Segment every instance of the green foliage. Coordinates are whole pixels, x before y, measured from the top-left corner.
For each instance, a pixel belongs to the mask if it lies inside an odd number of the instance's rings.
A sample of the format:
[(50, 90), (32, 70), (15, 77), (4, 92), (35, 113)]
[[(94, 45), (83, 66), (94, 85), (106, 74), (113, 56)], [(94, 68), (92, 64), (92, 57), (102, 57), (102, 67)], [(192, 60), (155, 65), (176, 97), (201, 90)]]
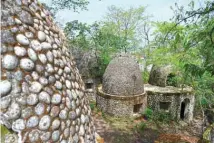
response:
[(110, 6), (108, 9), (108, 12), (106, 16), (104, 22), (105, 28), (107, 28), (109, 32), (115, 35), (121, 39), (119, 42), (120, 44), (120, 48), (125, 52), (132, 50), (134, 50), (140, 47), (140, 45), (139, 45), (142, 40), (141, 34), (143, 25), (148, 19), (148, 16), (145, 15), (145, 7), (141, 6), (140, 6), (137, 8), (130, 7), (129, 9), (125, 9), (118, 7), (114, 6)]
[(95, 103), (90, 103), (90, 107), (92, 111), (95, 109)]
[(167, 78), (167, 82), (166, 80), (168, 86), (172, 86), (177, 87), (178, 85), (178, 80), (179, 82), (178, 76), (175, 75), (177, 74), (170, 73)]
[(170, 123), (168, 122), (172, 121), (172, 118), (170, 114), (170, 113), (163, 111), (157, 111), (159, 112), (155, 112), (152, 117), (152, 120), (161, 122), (166, 123)]
[[(214, 5), (212, 1), (206, 1), (203, 6), (198, 9), (194, 8), (194, 2), (189, 3), (189, 8), (184, 9), (184, 7), (177, 4), (173, 7), (174, 16), (170, 22), (150, 22), (148, 18), (145, 14), (145, 7), (141, 6), (135, 8), (131, 7), (128, 9), (124, 9), (119, 7), (111, 6), (103, 21), (97, 22), (90, 25), (76, 21), (74, 21), (67, 23), (64, 30), (68, 39), (70, 46), (77, 47), (85, 51), (95, 51), (99, 67), (98, 69), (92, 69), (93, 76), (102, 76), (108, 63), (115, 54), (122, 51), (131, 52), (138, 52), (145, 55), (146, 59), (146, 65), (154, 64), (159, 65), (166, 65), (170, 64), (174, 66), (173, 74), (168, 80), (168, 85), (177, 86), (189, 85), (193, 87), (195, 91), (197, 104), (204, 107), (214, 104), (213, 80), (214, 70), (214, 23), (214, 17), (213, 13), (214, 9)], [(84, 0), (74, 0), (67, 2), (70, 3), (79, 5), (81, 9), (89, 3)], [(146, 70), (142, 75), (145, 82), (148, 82), (149, 75)], [(152, 25), (154, 29), (152, 35), (154, 40), (150, 40), (149, 29)], [(142, 48), (143, 39), (146, 40), (146, 46)], [(62, 1), (57, 1), (58, 4), (63, 5)], [(68, 4), (66, 5), (72, 8), (72, 5)], [(141, 48), (141, 52), (137, 50)], [(58, 6), (60, 8), (64, 8), (59, 6)]]
[(10, 134), (13, 133), (4, 126), (5, 125), (0, 125), (0, 130), (1, 128), (0, 132), (1, 130), (0, 134), (1, 132), (1, 141), (4, 141), (5, 140), (5, 136), (6, 134)]
[(75, 11), (78, 11), (79, 9), (81, 10), (85, 10), (88, 8), (86, 7), (89, 3), (89, 1), (87, 0), (52, 0), (52, 2), (54, 6), (55, 9), (58, 10), (67, 9), (71, 10), (71, 9)]
[(146, 109), (143, 114), (144, 115), (149, 119), (152, 119), (153, 115), (153, 110), (149, 108), (146, 108)]
[[(136, 43), (140, 40), (135, 38), (137, 38), (136, 33), (137, 35), (138, 28), (145, 20), (144, 11), (145, 13), (145, 7), (132, 8), (132, 7), (127, 10), (113, 6), (109, 8), (109, 12), (106, 16), (104, 21), (100, 22), (96, 22), (90, 25), (83, 23), (77, 21), (77, 20), (66, 23), (64, 30), (64, 34), (65, 33), (68, 39), (70, 47), (77, 47), (86, 52), (89, 51), (94, 51), (97, 56), (97, 59), (99, 67), (98, 69), (92, 69), (93, 76), (97, 77), (101, 77), (103, 75), (106, 68), (112, 58), (115, 54), (125, 50), (132, 49), (140, 46)], [(120, 22), (114, 22), (118, 20)], [(120, 15), (116, 17), (116, 15)]]
[(140, 131), (143, 131), (146, 127), (146, 123), (144, 122), (142, 122), (137, 126)]
[(144, 83), (148, 83), (149, 77), (149, 72), (148, 71), (144, 71), (143, 73), (142, 71), (142, 78), (144, 82)]
[(175, 76), (167, 81), (169, 85), (188, 85), (194, 88), (196, 99), (197, 107), (201, 106), (201, 107), (205, 108), (213, 104), (214, 104), (213, 78), (214, 72), (214, 44), (213, 40), (214, 34), (214, 15), (212, 14), (214, 10), (214, 3), (210, 1), (206, 1), (203, 6), (198, 9), (194, 9), (194, 2), (189, 3), (189, 8), (184, 9), (184, 7), (177, 4), (172, 8), (174, 12), (174, 16), (171, 22), (157, 22), (153, 23), (153, 26), (156, 27), (153, 33), (154, 39), (149, 46), (141, 51), (146, 54), (147, 60), (147, 65), (152, 64), (161, 65), (170, 64), (174, 66), (174, 72)]
[(165, 123), (169, 123), (172, 119), (171, 115), (169, 115), (171, 114), (162, 110), (155, 112), (151, 109), (150, 108), (146, 108), (146, 110), (141, 114), (143, 115), (148, 119), (150, 120), (157, 121)]
[(146, 123), (142, 121), (143, 122), (139, 122), (141, 123), (135, 125), (133, 129), (138, 132), (141, 133), (143, 133), (144, 129), (147, 127)]

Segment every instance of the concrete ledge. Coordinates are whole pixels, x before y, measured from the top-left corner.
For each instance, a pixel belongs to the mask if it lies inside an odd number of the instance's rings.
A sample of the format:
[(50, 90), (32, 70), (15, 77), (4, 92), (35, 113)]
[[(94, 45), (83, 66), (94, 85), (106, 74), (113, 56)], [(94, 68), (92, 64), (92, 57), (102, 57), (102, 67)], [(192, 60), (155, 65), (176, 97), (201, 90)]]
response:
[(148, 94), (158, 94), (156, 93), (161, 94), (170, 95), (174, 94), (172, 95), (179, 95), (184, 93), (185, 94), (189, 94), (187, 93), (191, 94), (193, 93), (193, 89), (190, 87), (181, 88), (169, 86), (164, 87), (154, 86), (156, 85), (145, 84), (144, 87), (145, 92)]
[(139, 98), (144, 98), (146, 96), (146, 92), (142, 93), (143, 94), (133, 95), (128, 96), (120, 95), (114, 95), (108, 94), (103, 92), (102, 87), (102, 85), (98, 86), (97, 90), (97, 94), (98, 96), (102, 96), (104, 98), (108, 99), (123, 100), (139, 100)]

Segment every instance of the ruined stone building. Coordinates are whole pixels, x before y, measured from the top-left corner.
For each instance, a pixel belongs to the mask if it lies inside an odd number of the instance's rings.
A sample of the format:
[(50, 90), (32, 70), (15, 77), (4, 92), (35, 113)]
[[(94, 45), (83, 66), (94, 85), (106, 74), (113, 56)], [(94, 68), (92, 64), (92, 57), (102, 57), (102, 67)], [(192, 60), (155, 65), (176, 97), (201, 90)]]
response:
[(0, 112), (0, 119), (1, 127), (5, 127), (10, 133), (2, 136), (4, 142), (9, 142), (13, 143), (20, 142), (46, 142), (74, 143), (81, 142), (90, 143), (95, 141), (95, 132), (93, 122), (91, 116), (91, 110), (85, 97), (85, 89), (84, 84), (78, 70), (72, 57), (66, 46), (65, 39), (63, 34), (58, 27), (54, 24), (49, 12), (36, 0), (1, 0), (1, 76), (0, 89), (1, 93)]
[(153, 67), (150, 74), (149, 84), (145, 84), (144, 88), (147, 94), (147, 98), (148, 108), (150, 108), (155, 112), (163, 111), (170, 114), (173, 118), (179, 120), (183, 120), (187, 122), (191, 121), (193, 118), (193, 113), (195, 101), (195, 99), (192, 88), (190, 87), (180, 88), (182, 87), (169, 86), (168, 83), (169, 77), (173, 75), (172, 72), (172, 67), (170, 66), (160, 66), (162, 67), (157, 66), (153, 66)]
[(95, 74), (98, 73), (99, 69), (99, 64), (98, 66), (97, 58), (95, 52), (91, 51), (92, 52), (87, 51), (89, 52), (84, 52), (81, 57), (82, 58), (78, 58), (76, 55), (75, 57), (77, 57), (76, 59), (78, 68), (79, 70), (85, 85), (86, 90), (85, 91), (89, 100), (91, 101), (95, 101), (96, 95), (96, 90), (97, 86), (101, 83), (101, 78)]
[(115, 116), (130, 116), (134, 114), (132, 113), (142, 113), (147, 105), (147, 97), (144, 91), (143, 81), (139, 67), (135, 59), (128, 55), (119, 55), (111, 61), (107, 67), (103, 76), (103, 80), (102, 85), (98, 87), (98, 93), (96, 99), (97, 106), (104, 112)]

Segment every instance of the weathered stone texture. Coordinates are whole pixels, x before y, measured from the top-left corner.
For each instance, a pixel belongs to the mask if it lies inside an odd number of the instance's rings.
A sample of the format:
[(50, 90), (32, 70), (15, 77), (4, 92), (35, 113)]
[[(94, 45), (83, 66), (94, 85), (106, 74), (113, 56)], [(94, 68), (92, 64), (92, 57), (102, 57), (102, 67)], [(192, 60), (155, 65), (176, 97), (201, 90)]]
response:
[(142, 76), (140, 71), (139, 66), (135, 60), (131, 57), (128, 55), (120, 55), (112, 60), (107, 67), (103, 76), (103, 91), (106, 93), (116, 95), (127, 95), (125, 96), (141, 94), (144, 92)]
[(167, 77), (172, 71), (172, 67), (170, 65), (166, 66), (159, 66), (153, 65), (151, 70), (148, 83), (152, 85), (154, 85), (158, 86), (163, 87), (167, 86)]
[(98, 107), (103, 111), (109, 114), (116, 116), (131, 116), (135, 113), (142, 113), (145, 109), (147, 105), (147, 96), (144, 92), (144, 87), (142, 78), (141, 73), (139, 67), (137, 63), (131, 56), (127, 55), (119, 55), (119, 56), (112, 60), (109, 64), (103, 76), (103, 82), (102, 86), (98, 87), (96, 100), (97, 104)]
[[(177, 120), (178, 120), (182, 119), (181, 114), (181, 110), (182, 102), (188, 101), (188, 103), (185, 103), (184, 116), (183, 120), (184, 120), (187, 122), (191, 121), (193, 118), (193, 113), (195, 102), (195, 97), (192, 91), (192, 88), (184, 88), (170, 87), (168, 86), (164, 87), (160, 87), (147, 84), (144, 87), (145, 90), (147, 94), (147, 100), (148, 108), (150, 108), (155, 112), (164, 111), (168, 113), (170, 113), (171, 117)], [(161, 102), (164, 103), (169, 103), (169, 105), (168, 109), (164, 109), (163, 111), (160, 107)]]
[(136, 113), (143, 113), (147, 106), (147, 95), (144, 93), (137, 95), (123, 96), (111, 95), (104, 93), (103, 94), (102, 87), (99, 87), (98, 90), (98, 94), (96, 97), (97, 106), (104, 112), (117, 117), (122, 117), (127, 116), (131, 117), (134, 113), (134, 106), (138, 104), (140, 105), (139, 111)]
[(1, 92), (0, 111), (0, 118), (1, 124), (12, 130), (14, 133), (3, 137), (6, 142), (17, 142), (18, 140), (22, 142), (64, 142), (62, 143), (76, 142), (83, 140), (88, 143), (95, 142), (95, 133), (93, 122), (91, 116), (91, 110), (85, 97), (85, 87), (78, 70), (65, 42), (65, 36), (61, 31), (54, 23), (48, 11), (44, 9), (42, 5), (36, 0), (3, 0), (1, 4), (2, 19), (1, 24), (1, 55), (2, 53), (1, 61), (2, 63), (0, 88)]

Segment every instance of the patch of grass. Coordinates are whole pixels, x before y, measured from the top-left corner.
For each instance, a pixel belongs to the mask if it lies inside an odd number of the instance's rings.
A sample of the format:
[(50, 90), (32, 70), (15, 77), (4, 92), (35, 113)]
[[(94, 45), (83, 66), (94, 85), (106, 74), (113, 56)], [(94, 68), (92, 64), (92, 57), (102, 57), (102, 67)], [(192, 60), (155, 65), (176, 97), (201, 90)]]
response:
[(110, 123), (113, 128), (124, 131), (130, 131), (133, 126), (134, 119), (133, 119), (129, 117), (119, 117), (111, 116), (107, 114), (106, 115), (105, 113), (103, 118), (106, 122)]
[(95, 107), (95, 103), (93, 102), (91, 102), (90, 105), (91, 110), (94, 111)]
[(141, 122), (137, 127), (140, 132), (143, 132), (146, 127), (146, 123), (145, 122)]
[(5, 126), (1, 125), (0, 124), (1, 132), (1, 142), (4, 142), (5, 138), (4, 140), (6, 134), (11, 134), (11, 131), (6, 128)]

